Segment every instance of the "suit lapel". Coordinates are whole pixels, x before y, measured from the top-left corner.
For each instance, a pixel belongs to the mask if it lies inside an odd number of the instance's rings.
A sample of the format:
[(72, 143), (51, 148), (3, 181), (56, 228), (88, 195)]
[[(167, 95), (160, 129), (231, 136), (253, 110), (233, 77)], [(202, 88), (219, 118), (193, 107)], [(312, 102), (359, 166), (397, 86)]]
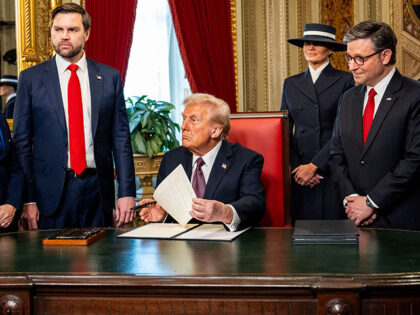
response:
[(89, 81), (91, 96), (91, 111), (92, 135), (94, 139), (97, 128), (99, 119), (100, 103), (102, 96), (103, 88), (103, 84), (104, 78), (96, 64), (91, 60), (87, 58), (88, 69)]
[(313, 101), (314, 103), (318, 103), (317, 97), (310, 73), (309, 68), (303, 75), (299, 77), (294, 80), (296, 86), (301, 92), (303, 94)]
[(372, 124), (368, 134), (364, 148), (364, 153), (366, 153), (373, 141), (376, 135), (393, 104), (394, 104), (397, 99), (397, 95), (394, 93), (401, 88), (401, 81), (400, 74), (396, 71), (393, 77), (388, 85), (382, 98), (379, 106), (372, 122)]
[(55, 57), (45, 63), (45, 75), (42, 79), (49, 99), (50, 100), (50, 104), (52, 111), (56, 113), (58, 121), (59, 121), (65, 131), (67, 132), (67, 128), (65, 118), (64, 107), (62, 99), (60, 83), (56, 64)]
[(230, 168), (231, 164), (230, 160), (232, 156), (231, 144), (225, 141), (223, 141), (219, 151), (217, 155), (211, 171), (208, 180), (203, 198), (206, 199), (214, 199), (213, 197), (220, 182), (229, 168)]
[(321, 94), (327, 89), (335, 83), (341, 76), (341, 74), (332, 67), (330, 63), (321, 73), (315, 84), (315, 88), (317, 95)]
[(8, 155), (9, 149), (9, 144), (8, 140), (9, 136), (8, 123), (7, 125), (6, 120), (2, 113), (0, 113), (0, 131), (1, 135), (0, 135), (3, 141), (3, 148), (0, 148), (0, 161), (5, 157)]
[(356, 135), (356, 139), (359, 146), (359, 148), (363, 148), (363, 107), (365, 88), (364, 86), (359, 86), (356, 91), (351, 102), (352, 103), (351, 105), (354, 109), (351, 111), (352, 115), (351, 119), (347, 120), (350, 122), (354, 122), (354, 126), (349, 127), (354, 128)]
[(185, 158), (182, 159), (182, 165), (186, 173), (189, 180), (191, 180), (192, 174), (192, 153), (185, 149), (184, 155), (185, 153)]

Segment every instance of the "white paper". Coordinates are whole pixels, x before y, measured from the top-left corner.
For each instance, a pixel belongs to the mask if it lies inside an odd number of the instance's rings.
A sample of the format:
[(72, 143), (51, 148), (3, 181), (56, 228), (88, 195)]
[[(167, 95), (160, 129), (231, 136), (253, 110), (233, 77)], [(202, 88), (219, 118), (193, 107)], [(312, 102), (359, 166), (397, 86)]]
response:
[(191, 240), (204, 240), (227, 241), (231, 241), (249, 229), (250, 227), (246, 229), (239, 231), (231, 232), (226, 230), (223, 224), (204, 224), (200, 226), (182, 234), (176, 237), (176, 239)]
[(184, 226), (190, 221), (192, 217), (189, 213), (192, 209), (192, 199), (196, 197), (195, 193), (182, 165), (180, 164), (161, 182), (154, 192), (153, 197), (178, 223)]
[(176, 223), (150, 223), (138, 228), (137, 228), (125, 233), (118, 236), (118, 237), (139, 238), (171, 238), (179, 234), (184, 232), (198, 224), (188, 224), (184, 227)]

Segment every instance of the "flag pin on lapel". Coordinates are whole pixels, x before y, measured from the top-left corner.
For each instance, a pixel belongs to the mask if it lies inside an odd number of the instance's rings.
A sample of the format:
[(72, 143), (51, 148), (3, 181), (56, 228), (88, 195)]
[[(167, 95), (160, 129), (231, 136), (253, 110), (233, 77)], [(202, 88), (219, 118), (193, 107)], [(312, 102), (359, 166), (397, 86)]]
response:
[(224, 162), (222, 165), (223, 170), (224, 169), (228, 168), (227, 167), (227, 166)]
[(96, 75), (96, 78), (99, 80), (103, 79), (102, 78), (102, 76), (98, 75)]
[(388, 98), (385, 100), (390, 101), (392, 100), (392, 98)]

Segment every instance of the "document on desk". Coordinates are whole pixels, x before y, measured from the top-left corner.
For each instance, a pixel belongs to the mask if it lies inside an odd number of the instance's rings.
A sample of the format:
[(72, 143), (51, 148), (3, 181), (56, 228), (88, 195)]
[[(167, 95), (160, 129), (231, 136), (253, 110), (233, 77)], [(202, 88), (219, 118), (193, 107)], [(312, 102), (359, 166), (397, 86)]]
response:
[(198, 240), (221, 241), (232, 241), (240, 235), (250, 229), (252, 227), (249, 227), (243, 230), (232, 232), (226, 230), (224, 224), (203, 224), (193, 229), (191, 229), (175, 237), (176, 239), (181, 240)]
[(184, 227), (179, 224), (175, 223), (150, 223), (138, 228), (137, 228), (125, 233), (118, 236), (118, 237), (129, 238), (142, 238), (165, 239), (170, 239), (175, 237), (180, 234), (184, 233), (190, 229), (195, 227), (199, 224), (188, 224)]
[(123, 238), (141, 238), (185, 240), (216, 241), (232, 241), (243, 233), (250, 229), (250, 227), (240, 231), (231, 232), (226, 230), (223, 224), (188, 224), (184, 227), (176, 223), (150, 223), (117, 236)]
[(180, 164), (161, 182), (154, 192), (153, 197), (178, 223), (185, 227), (192, 217), (189, 213), (192, 209), (192, 199), (196, 197), (195, 193), (182, 165)]

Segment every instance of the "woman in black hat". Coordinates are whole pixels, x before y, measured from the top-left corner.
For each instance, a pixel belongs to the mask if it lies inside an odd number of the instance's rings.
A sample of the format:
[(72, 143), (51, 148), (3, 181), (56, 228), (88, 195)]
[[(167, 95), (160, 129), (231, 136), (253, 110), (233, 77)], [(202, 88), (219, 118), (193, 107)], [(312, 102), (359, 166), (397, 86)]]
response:
[(289, 43), (303, 48), (304, 55), (309, 65), (309, 69), (302, 73), (289, 77), (284, 81), (281, 109), (289, 111), (290, 137), (290, 161), (292, 169), (292, 215), (295, 220), (345, 219), (346, 217), (342, 203), (338, 200), (333, 183), (329, 176), (328, 158), (329, 154), (329, 141), (332, 135), (339, 98), (345, 91), (354, 85), (353, 77), (350, 73), (334, 69), (329, 62), (330, 58), (334, 51), (346, 51), (346, 46), (335, 40), (336, 28), (321, 24), (306, 24), (303, 37), (295, 39), (288, 39)]

